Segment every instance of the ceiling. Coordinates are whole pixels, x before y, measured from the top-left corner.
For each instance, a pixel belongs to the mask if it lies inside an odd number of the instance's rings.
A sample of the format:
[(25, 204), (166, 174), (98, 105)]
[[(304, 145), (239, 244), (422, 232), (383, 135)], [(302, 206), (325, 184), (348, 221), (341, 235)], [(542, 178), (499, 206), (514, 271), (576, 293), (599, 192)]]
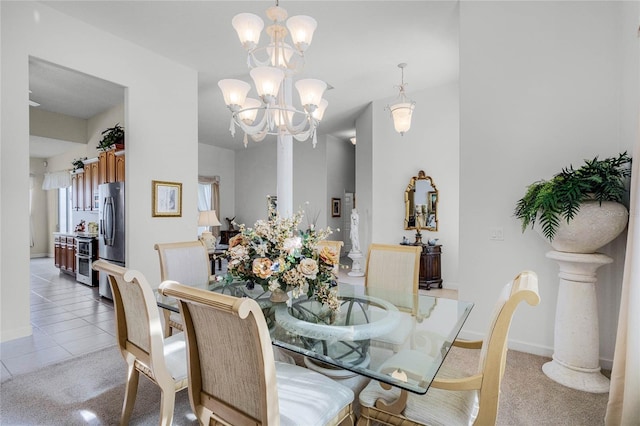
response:
[[(324, 93), (329, 105), (318, 130), (320, 134), (331, 134), (346, 141), (355, 134), (355, 119), (371, 101), (397, 97), (401, 74), (397, 64), (407, 62), (404, 75), (408, 93), (458, 80), (458, 1), (310, 1), (290, 0), (279, 3), (291, 15), (304, 14), (314, 17), (319, 23), (312, 42), (305, 55), (306, 64), (301, 76), (322, 79), (334, 88)], [(234, 149), (243, 148), (241, 131), (233, 139), (229, 133), (229, 114), (217, 85), (218, 79), (236, 78), (251, 82), (246, 64), (246, 55), (231, 24), (234, 14), (250, 11), (266, 20), (264, 12), (275, 1), (43, 1), (47, 6), (197, 70), (199, 82), (199, 142)], [(101, 80), (94, 81), (77, 72), (57, 72), (46, 64), (35, 69), (30, 76), (31, 99), (42, 104), (41, 108), (74, 116), (83, 117), (105, 106), (97, 104), (98, 100), (105, 100), (106, 96), (96, 96), (95, 92), (123, 88)], [(265, 44), (267, 36), (263, 33), (260, 44)]]

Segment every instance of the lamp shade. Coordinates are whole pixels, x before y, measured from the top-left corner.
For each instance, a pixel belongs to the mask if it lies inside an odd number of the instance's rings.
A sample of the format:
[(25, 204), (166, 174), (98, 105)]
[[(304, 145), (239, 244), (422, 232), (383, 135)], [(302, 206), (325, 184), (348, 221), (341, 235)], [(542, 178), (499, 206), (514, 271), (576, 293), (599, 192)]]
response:
[(304, 52), (310, 46), (314, 32), (317, 27), (317, 21), (312, 17), (304, 15), (299, 15), (297, 16), (292, 16), (287, 20), (286, 25), (289, 30), (292, 39), (295, 45), (299, 50)]
[(198, 226), (222, 226), (217, 217), (215, 210), (210, 210), (206, 211), (199, 211)]
[(406, 103), (398, 103), (390, 107), (390, 109), (394, 123), (394, 129), (402, 135), (410, 129), (411, 123), (412, 113), (415, 107), (415, 103), (404, 102)]
[(231, 108), (238, 108), (244, 105), (248, 93), (251, 87), (250, 84), (240, 80), (234, 79), (223, 79), (217, 83), (223, 94), (224, 100), (226, 105)]
[(321, 121), (323, 118), (324, 113), (328, 105), (328, 101), (325, 99), (321, 99), (317, 109), (313, 111), (312, 115), (316, 120)]
[(250, 50), (254, 48), (259, 42), (261, 32), (264, 27), (264, 21), (258, 16), (251, 13), (240, 13), (232, 18), (232, 25), (237, 33), (241, 43), (245, 49)]
[(285, 43), (278, 43), (277, 47), (275, 47), (275, 43), (270, 43), (267, 48), (267, 52), (269, 56), (271, 65), (275, 67), (279, 67), (286, 68), (294, 52), (293, 48), (289, 45)]
[(262, 97), (265, 102), (271, 98), (275, 98), (277, 96), (281, 83), (284, 78), (284, 72), (280, 69), (272, 67), (261, 66), (254, 68), (249, 72), (254, 82), (257, 91), (260, 97)]
[(258, 110), (261, 107), (262, 103), (258, 100), (254, 98), (246, 98), (244, 105), (242, 106), (242, 110), (239, 114), (240, 118), (245, 124), (250, 125), (254, 122), (257, 116)]
[(303, 79), (297, 81), (295, 85), (300, 97), (301, 104), (307, 109), (313, 111), (317, 108), (322, 98), (323, 93), (326, 89), (327, 85), (324, 81), (317, 79)]

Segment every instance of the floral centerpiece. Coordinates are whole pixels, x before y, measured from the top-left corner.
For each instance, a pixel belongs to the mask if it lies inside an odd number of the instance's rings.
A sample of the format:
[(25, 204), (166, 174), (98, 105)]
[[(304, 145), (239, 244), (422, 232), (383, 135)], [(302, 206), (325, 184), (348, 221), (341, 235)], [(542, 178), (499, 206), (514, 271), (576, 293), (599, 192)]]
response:
[(258, 220), (252, 229), (239, 225), (239, 233), (230, 239), (227, 253), (229, 260), (226, 281), (230, 282), (236, 279), (246, 280), (249, 285), (257, 284), (270, 291), (290, 291), (294, 299), (306, 293), (309, 298), (314, 298), (334, 311), (338, 310), (340, 305), (336, 294), (332, 289), (336, 284), (336, 277), (333, 271), (339, 260), (337, 252), (333, 249), (325, 246), (318, 247), (318, 242), (325, 239), (332, 232), (330, 228), (317, 229), (313, 223), (309, 224), (306, 231), (298, 229), (304, 215), (299, 211), (290, 218), (283, 218), (271, 207), (268, 220)]

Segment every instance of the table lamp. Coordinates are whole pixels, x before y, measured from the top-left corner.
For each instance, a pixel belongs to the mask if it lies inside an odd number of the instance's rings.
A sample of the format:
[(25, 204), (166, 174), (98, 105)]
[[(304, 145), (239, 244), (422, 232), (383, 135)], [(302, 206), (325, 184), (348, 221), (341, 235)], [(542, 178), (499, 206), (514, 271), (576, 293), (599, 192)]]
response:
[(216, 244), (216, 240), (213, 235), (209, 228), (209, 227), (214, 226), (222, 226), (217, 217), (215, 210), (209, 210), (207, 211), (199, 211), (198, 226), (208, 226), (207, 230), (203, 231), (201, 236), (201, 240), (205, 243), (206, 247), (210, 250), (214, 249)]

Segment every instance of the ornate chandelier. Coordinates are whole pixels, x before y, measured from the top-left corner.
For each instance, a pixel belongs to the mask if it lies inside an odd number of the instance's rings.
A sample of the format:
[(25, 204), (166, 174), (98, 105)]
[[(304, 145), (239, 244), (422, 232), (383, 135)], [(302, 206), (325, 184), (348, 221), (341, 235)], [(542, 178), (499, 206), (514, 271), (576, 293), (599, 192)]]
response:
[[(301, 15), (287, 18), (288, 13), (277, 4), (267, 9), (266, 15), (273, 23), (266, 28), (266, 32), (270, 39), (269, 45), (262, 47), (257, 46), (265, 23), (260, 17), (251, 13), (240, 13), (233, 18), (232, 24), (237, 33), (242, 45), (248, 53), (247, 64), (259, 99), (247, 97), (251, 86), (246, 82), (235, 79), (224, 79), (217, 82), (223, 94), (225, 103), (231, 112), (230, 133), (235, 137), (235, 126), (240, 127), (244, 132), (244, 146), (248, 143), (248, 134), (256, 142), (262, 141), (267, 135), (291, 135), (297, 140), (302, 141), (312, 138), (314, 148), (316, 144), (316, 129), (323, 116), (328, 103), (322, 96), (328, 85), (324, 81), (316, 79), (299, 79), (295, 84), (300, 100), (300, 109), (292, 105), (292, 76), (300, 72), (304, 66), (304, 53), (311, 43), (317, 23), (312, 17)], [(288, 34), (291, 39), (290, 45), (285, 40)], [(286, 27), (282, 24), (286, 19)]]
[(415, 107), (415, 101), (407, 100), (405, 93), (404, 72), (404, 68), (408, 65), (405, 63), (401, 63), (397, 65), (401, 69), (402, 75), (401, 86), (395, 86), (399, 88), (399, 94), (397, 102), (391, 106), (387, 106), (391, 113), (395, 130), (402, 135), (410, 129), (412, 116), (413, 111)]

